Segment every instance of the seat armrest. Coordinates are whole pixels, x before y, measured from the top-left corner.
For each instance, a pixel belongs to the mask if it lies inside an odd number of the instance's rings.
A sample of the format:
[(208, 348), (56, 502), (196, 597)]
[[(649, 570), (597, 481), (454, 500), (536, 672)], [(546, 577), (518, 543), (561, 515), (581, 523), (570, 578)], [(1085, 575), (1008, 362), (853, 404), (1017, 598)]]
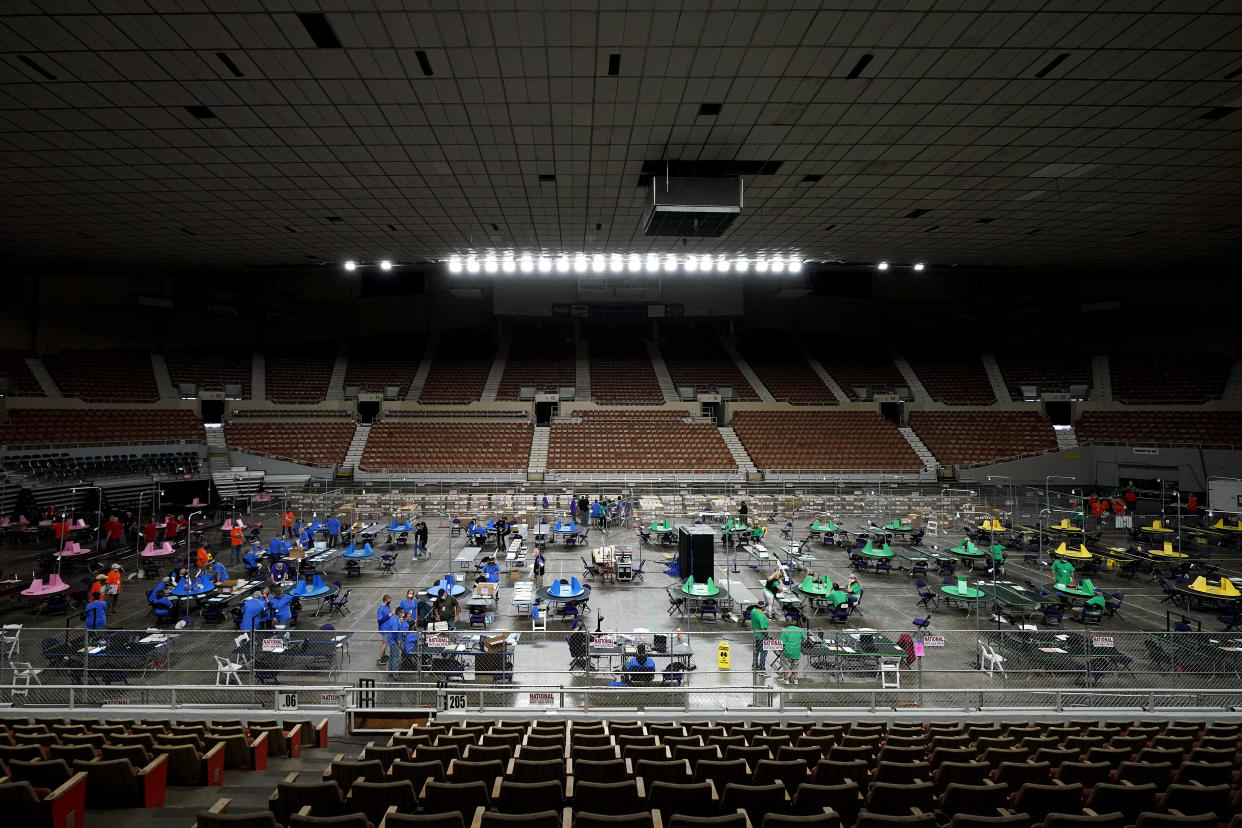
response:
[[(714, 782), (713, 780), (707, 780), (707, 784), (711, 785), (711, 798), (714, 803), (718, 803), (719, 799)], [(688, 760), (687, 765), (688, 767)]]
[(735, 811), (742, 816), (745, 821), (745, 828), (752, 828), (752, 824), (744, 808), (739, 808)]
[(644, 779), (636, 777), (637, 796), (641, 800), (647, 800), (647, 794), (645, 788)]
[(295, 725), (292, 729), (285, 733), (290, 758), (300, 758), (302, 749), (302, 726), (300, 723)]
[(167, 754), (160, 754), (137, 773), (143, 783), (144, 808), (158, 808), (163, 807), (165, 803), (167, 783)]
[(567, 775), (565, 778), (565, 791), (564, 796), (567, 801), (572, 800), (573, 794), (574, 777)]
[(258, 737), (249, 742), (249, 747), (251, 755), (251, 769), (256, 770), (266, 770), (268, 756), (267, 733), (261, 733)]
[(570, 807), (564, 807), (562, 810), (562, 828), (572, 828), (573, 818), (573, 809)]
[(87, 773), (78, 771), (41, 801), (41, 809), (47, 820), (46, 824), (52, 826), (81, 826), (85, 823)]
[(301, 816), (308, 817), (312, 815), (311, 813), (312, 809), (310, 805), (305, 805), (297, 810), (296, 815)]
[(653, 808), (651, 811), (652, 822), (653, 828), (663, 828), (661, 816), (659, 810)]
[(502, 779), (496, 777), (491, 788), (491, 798), (494, 803), (500, 796), (500, 792)]
[(315, 746), (319, 748), (327, 748), (328, 744), (328, 740), (329, 718), (324, 718), (317, 724), (312, 727), (316, 735), (316, 742)]
[(483, 814), (486, 809), (482, 806), (477, 806), (474, 812), (469, 828), (481, 828), (481, 822)]
[(212, 748), (204, 753), (202, 757), (202, 784), (209, 786), (222, 786), (225, 755), (224, 743), (216, 743)]

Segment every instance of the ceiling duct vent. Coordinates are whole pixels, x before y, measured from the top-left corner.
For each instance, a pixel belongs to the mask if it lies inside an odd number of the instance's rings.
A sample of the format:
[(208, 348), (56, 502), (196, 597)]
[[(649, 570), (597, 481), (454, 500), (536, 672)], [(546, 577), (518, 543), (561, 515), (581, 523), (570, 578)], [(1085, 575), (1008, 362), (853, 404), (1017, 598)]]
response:
[(743, 202), (743, 182), (741, 178), (666, 178), (654, 175), (651, 182), (652, 199), (646, 214), (645, 231), (648, 236), (700, 237), (721, 237), (740, 213)]

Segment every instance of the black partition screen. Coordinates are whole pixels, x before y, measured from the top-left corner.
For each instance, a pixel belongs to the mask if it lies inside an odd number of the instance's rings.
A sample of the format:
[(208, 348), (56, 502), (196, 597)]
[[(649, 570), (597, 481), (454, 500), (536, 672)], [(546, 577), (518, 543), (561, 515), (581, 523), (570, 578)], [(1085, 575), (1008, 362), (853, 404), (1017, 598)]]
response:
[(699, 525), (678, 527), (678, 545), (679, 567), (682, 578), (693, 576), (696, 582), (701, 583), (714, 576), (714, 547), (715, 533), (710, 527)]

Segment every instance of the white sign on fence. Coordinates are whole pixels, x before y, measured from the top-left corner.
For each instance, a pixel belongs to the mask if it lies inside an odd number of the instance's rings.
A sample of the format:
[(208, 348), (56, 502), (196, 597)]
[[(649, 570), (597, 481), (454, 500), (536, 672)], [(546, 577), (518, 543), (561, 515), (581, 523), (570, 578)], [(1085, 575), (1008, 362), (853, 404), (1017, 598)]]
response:
[(450, 638), (446, 636), (436, 636), (430, 635), (426, 637), (426, 647), (433, 649), (445, 649), (449, 647), (451, 642)]
[(439, 697), (441, 711), (463, 711), (467, 709), (466, 694), (462, 693), (454, 693), (440, 692)]
[(944, 636), (938, 635), (926, 635), (923, 639), (923, 643), (924, 647), (945, 647), (946, 644)]
[(762, 643), (762, 649), (771, 652), (783, 650), (783, 643), (777, 639), (765, 639)]
[(333, 705), (335, 706), (340, 704), (342, 700), (342, 694), (338, 693), (322, 693), (320, 701), (321, 705)]
[(1092, 636), (1092, 643), (1094, 648), (1114, 648), (1114, 638), (1111, 636)]
[(594, 636), (592, 640), (592, 645), (598, 647), (611, 647), (615, 645), (615, 638), (611, 636)]
[(529, 704), (532, 706), (555, 706), (555, 695), (550, 692), (531, 692), (529, 695)]
[(284, 650), (283, 649), (284, 640), (280, 638), (266, 638), (262, 640), (261, 648), (263, 652), (271, 652)]
[(278, 710), (285, 711), (297, 710), (298, 706), (298, 699), (296, 693), (286, 692), (278, 693)]

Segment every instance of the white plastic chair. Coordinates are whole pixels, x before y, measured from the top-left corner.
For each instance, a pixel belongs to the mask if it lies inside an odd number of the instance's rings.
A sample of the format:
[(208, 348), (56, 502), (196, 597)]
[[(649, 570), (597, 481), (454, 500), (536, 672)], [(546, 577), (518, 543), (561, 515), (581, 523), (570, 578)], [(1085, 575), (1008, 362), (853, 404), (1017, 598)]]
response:
[(226, 685), (234, 683), (240, 686), (241, 684), (239, 672), (242, 668), (240, 664), (231, 662), (224, 658), (216, 655), (217, 671), (216, 685)]
[[(11, 690), (11, 697), (21, 694), (28, 699), (28, 691), (32, 681), (36, 685), (42, 685), (38, 677), (43, 670), (33, 668), (30, 662), (24, 662), (10, 661), (10, 665), (14, 672), (13, 684), (15, 685)], [(22, 688), (15, 686), (20, 682), (24, 684)]]
[(881, 685), (882, 689), (899, 689), (900, 685), (900, 662), (896, 659), (883, 659), (880, 663), (880, 671)]
[(543, 607), (538, 607), (536, 615), (532, 615), (531, 619), (532, 631), (546, 631), (547, 613)]
[(1003, 666), (1005, 658), (995, 651), (990, 649), (985, 645), (980, 642), (980, 669), (984, 671), (991, 677), (995, 671), (999, 671), (1003, 673), (1005, 670)]

